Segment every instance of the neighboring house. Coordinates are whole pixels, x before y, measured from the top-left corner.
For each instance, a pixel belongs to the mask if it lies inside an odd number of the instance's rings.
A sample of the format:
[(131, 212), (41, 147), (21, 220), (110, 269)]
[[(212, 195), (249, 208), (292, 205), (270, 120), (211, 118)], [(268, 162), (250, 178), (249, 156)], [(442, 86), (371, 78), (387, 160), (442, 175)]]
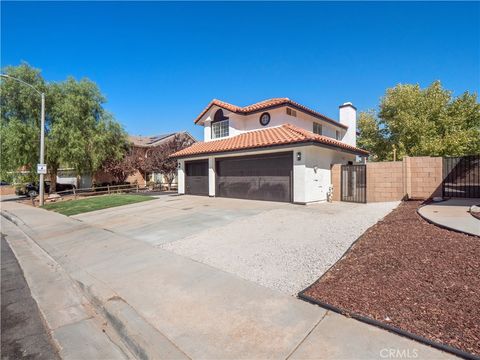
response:
[(350, 102), (340, 106), (338, 122), (287, 98), (275, 98), (244, 107), (237, 106), (214, 99), (199, 115), (195, 120), (196, 124), (204, 127), (204, 142), (199, 142), (172, 155), (178, 159), (178, 193), (301, 203), (307, 203), (326, 200), (331, 183), (331, 166), (355, 161), (357, 156), (366, 157), (368, 152), (356, 147), (356, 109)]
[[(191, 138), (194, 142), (196, 141), (188, 132), (184, 131), (180, 132), (151, 136), (136, 136), (130, 135), (128, 136), (129, 140), (136, 149), (138, 151), (138, 155), (147, 158), (149, 151), (153, 148), (164, 144), (168, 142), (173, 140), (176, 135), (187, 137)], [(142, 174), (140, 171), (136, 171), (133, 175), (129, 176), (126, 181), (132, 183), (137, 183), (141, 185), (147, 185), (147, 182), (151, 181), (154, 182), (166, 183), (166, 182), (162, 174), (160, 173), (151, 172)], [(173, 183), (176, 184), (176, 178)]]

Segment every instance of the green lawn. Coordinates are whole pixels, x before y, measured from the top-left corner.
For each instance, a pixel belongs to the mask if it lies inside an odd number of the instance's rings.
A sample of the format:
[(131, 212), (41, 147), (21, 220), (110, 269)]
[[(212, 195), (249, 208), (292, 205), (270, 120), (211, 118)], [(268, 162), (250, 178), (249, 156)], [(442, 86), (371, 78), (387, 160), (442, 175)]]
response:
[(130, 204), (156, 199), (150, 196), (127, 194), (114, 194), (112, 195), (106, 195), (76, 200), (63, 201), (55, 203), (50, 203), (43, 206), (43, 208), (63, 214), (63, 215), (70, 216), (82, 213)]

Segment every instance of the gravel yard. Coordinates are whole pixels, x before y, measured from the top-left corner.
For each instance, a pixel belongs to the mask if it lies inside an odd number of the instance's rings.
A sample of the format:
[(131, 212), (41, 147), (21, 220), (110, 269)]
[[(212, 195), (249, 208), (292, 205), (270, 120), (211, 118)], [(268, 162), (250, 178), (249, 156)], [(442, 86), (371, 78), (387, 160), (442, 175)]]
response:
[[(162, 248), (237, 275), (265, 286), (290, 294), (296, 294), (314, 281), (338, 260), (358, 237), (397, 206), (399, 202), (362, 204), (339, 202), (335, 203), (323, 203), (304, 206), (292, 205), (288, 206), (282, 205), (275, 209), (268, 209), (254, 216), (244, 217), (224, 225), (206, 228), (202, 231), (179, 240), (159, 245)], [(234, 205), (236, 200), (228, 199)]]
[(416, 211), (421, 202), (405, 202), (385, 218), (366, 232), (346, 255), (346, 256), (304, 293), (310, 297), (352, 313), (370, 317), (410, 332), (473, 354), (480, 356), (480, 238), (444, 229), (427, 222), (418, 215)]

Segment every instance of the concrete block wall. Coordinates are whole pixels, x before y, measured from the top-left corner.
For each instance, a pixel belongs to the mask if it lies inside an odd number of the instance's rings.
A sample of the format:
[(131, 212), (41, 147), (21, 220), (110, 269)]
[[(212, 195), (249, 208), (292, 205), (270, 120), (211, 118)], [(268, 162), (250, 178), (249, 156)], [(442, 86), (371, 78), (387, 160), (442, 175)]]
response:
[(443, 159), (440, 157), (406, 157), (404, 160), (405, 164), (404, 166), (406, 173), (406, 175), (409, 180), (406, 185), (406, 193), (410, 199), (426, 199), (431, 197), (442, 196), (443, 167)]
[(400, 200), (404, 198), (405, 194), (404, 189), (404, 182), (403, 163), (399, 161), (397, 162), (377, 162), (367, 163), (367, 202), (379, 202)]
[[(405, 157), (402, 161), (390, 162), (373, 162), (367, 163), (367, 202), (372, 202), (395, 201), (405, 199), (426, 199), (438, 196), (442, 196), (443, 166), (443, 161), (441, 157)], [(341, 164), (334, 164), (331, 169), (331, 178), (334, 190), (333, 193), (333, 201), (340, 201), (341, 193)]]
[(341, 164), (333, 164), (331, 168), (331, 181), (333, 188), (333, 195), (332, 197), (333, 201), (340, 201), (341, 199)]

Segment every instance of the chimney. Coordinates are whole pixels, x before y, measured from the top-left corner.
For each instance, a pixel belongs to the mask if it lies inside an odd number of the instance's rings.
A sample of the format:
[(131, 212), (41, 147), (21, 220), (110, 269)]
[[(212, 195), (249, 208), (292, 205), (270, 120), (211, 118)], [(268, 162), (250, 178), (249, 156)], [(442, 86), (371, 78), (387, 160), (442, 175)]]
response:
[(342, 141), (348, 144), (356, 147), (356, 134), (357, 130), (356, 117), (356, 108), (351, 102), (347, 102), (339, 106), (339, 122), (344, 125), (348, 126), (346, 133), (342, 139)]

